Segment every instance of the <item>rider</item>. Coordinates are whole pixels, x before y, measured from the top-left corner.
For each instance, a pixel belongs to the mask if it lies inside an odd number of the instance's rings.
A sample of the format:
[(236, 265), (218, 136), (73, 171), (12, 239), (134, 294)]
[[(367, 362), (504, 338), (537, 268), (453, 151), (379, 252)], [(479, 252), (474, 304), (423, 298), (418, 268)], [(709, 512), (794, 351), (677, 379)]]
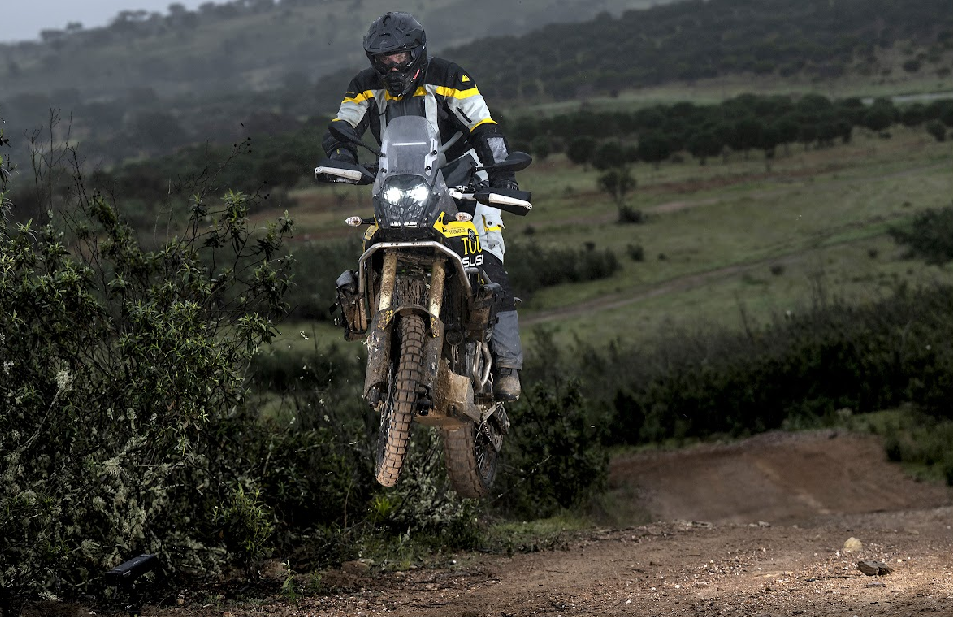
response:
[[(411, 14), (404, 12), (388, 12), (373, 22), (363, 40), (363, 45), (371, 66), (353, 77), (334, 122), (346, 122), (362, 136), (369, 127), (379, 144), (381, 132), (391, 119), (405, 115), (423, 115), (438, 129), (442, 143), (446, 143), (458, 132), (464, 135), (447, 151), (447, 160), (451, 161), (473, 149), (483, 165), (501, 162), (508, 157), (507, 143), (471, 76), (456, 64), (439, 58), (428, 58), (425, 30)], [(519, 374), (523, 361), (515, 301), (503, 264), (505, 249), (501, 233), (503, 227), (499, 210), (478, 203), (474, 218), (484, 250), (484, 269), (491, 280), (502, 285), (503, 291), (497, 305), (498, 321), (493, 332), (492, 349), (495, 357), (494, 394), (502, 400), (515, 400), (521, 393)], [(357, 163), (357, 149), (354, 144), (338, 140), (328, 131), (323, 141), (324, 150), (332, 160)], [(487, 170), (489, 185), (496, 188), (519, 189), (513, 172)]]

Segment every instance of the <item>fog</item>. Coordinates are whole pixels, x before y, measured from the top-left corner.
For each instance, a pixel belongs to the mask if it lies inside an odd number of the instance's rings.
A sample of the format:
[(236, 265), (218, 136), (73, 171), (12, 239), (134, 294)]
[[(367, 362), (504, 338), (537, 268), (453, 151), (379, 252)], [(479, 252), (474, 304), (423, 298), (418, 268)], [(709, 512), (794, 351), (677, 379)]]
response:
[[(167, 8), (174, 0), (96, 0), (92, 2), (75, 2), (71, 0), (15, 0), (0, 7), (0, 42), (9, 42), (29, 40), (37, 40), (42, 29), (65, 29), (68, 23), (80, 23), (85, 28), (105, 26), (120, 12), (126, 10), (145, 10), (151, 12), (167, 13)], [(177, 2), (192, 11), (208, 0), (180, 0)]]

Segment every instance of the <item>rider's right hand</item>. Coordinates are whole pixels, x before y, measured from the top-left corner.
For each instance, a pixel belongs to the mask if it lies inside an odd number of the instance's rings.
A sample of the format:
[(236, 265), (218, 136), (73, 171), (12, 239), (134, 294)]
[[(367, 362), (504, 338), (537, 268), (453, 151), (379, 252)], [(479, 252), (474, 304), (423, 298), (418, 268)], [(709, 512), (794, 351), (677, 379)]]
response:
[(332, 160), (352, 164), (357, 164), (358, 160), (356, 154), (352, 151), (344, 147), (339, 146), (330, 152), (329, 157)]

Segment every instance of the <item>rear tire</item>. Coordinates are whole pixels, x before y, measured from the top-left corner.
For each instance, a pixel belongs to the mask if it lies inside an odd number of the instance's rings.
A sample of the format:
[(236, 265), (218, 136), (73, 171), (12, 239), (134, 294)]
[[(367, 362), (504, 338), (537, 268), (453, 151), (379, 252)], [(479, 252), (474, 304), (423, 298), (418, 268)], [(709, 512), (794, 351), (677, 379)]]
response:
[(376, 480), (384, 486), (390, 487), (396, 484), (407, 450), (410, 433), (410, 426), (416, 410), (418, 385), (422, 378), (422, 370), (425, 329), (422, 318), (417, 315), (404, 315), (399, 317), (400, 323), (395, 325), (400, 334), (399, 353), (397, 357), (397, 370), (389, 389), (386, 402), (382, 409), (381, 414), (376, 462)]
[(468, 422), (456, 430), (442, 429), (444, 456), (449, 478), (453, 488), (462, 498), (481, 498), (488, 495), (496, 476), (500, 458), (500, 454), (495, 448), (486, 434), (474, 423)]

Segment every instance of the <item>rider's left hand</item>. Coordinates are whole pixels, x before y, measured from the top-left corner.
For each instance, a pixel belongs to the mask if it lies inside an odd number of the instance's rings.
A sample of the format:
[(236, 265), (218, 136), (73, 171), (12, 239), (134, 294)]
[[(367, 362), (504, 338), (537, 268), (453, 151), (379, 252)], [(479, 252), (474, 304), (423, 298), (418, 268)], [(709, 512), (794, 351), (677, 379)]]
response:
[(490, 178), (490, 184), (491, 188), (497, 188), (515, 191), (519, 190), (519, 186), (513, 174), (499, 174)]

